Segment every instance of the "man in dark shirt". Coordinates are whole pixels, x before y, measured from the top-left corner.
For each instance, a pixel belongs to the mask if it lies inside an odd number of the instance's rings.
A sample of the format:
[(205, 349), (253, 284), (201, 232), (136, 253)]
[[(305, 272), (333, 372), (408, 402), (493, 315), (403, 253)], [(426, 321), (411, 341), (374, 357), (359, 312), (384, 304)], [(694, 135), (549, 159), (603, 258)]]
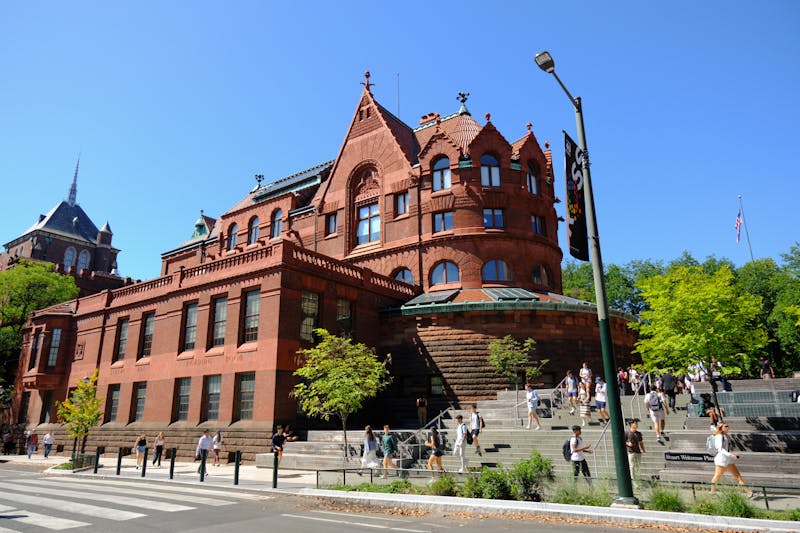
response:
[(283, 453), (283, 448), (286, 438), (283, 433), (283, 428), (280, 424), (276, 429), (276, 433), (272, 437), (272, 448), (273, 452), (277, 454), (279, 462), (281, 460)]
[(668, 398), (668, 404), (670, 409), (674, 410), (676, 402), (676, 381), (671, 368), (662, 377), (662, 387), (666, 393)]
[(640, 468), (642, 455), (646, 453), (642, 434), (638, 430), (638, 418), (629, 420), (630, 428), (625, 434), (626, 444), (630, 469), (634, 488), (638, 488), (640, 477)]

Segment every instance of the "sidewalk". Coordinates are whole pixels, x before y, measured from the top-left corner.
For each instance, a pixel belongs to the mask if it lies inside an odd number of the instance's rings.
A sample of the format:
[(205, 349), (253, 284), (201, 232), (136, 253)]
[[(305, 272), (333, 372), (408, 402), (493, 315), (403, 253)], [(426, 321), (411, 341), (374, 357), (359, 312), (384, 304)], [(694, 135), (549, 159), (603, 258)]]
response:
[[(124, 456), (119, 476), (127, 480), (184, 484), (276, 494), (296, 495), (316, 498), (348, 505), (379, 510), (386, 508), (401, 508), (440, 512), (457, 512), (526, 515), (556, 520), (573, 519), (596, 521), (601, 524), (622, 525), (637, 524), (645, 527), (649, 525), (666, 526), (695, 530), (699, 529), (741, 531), (795, 532), (799, 530), (797, 522), (749, 519), (679, 513), (670, 513), (637, 509), (598, 507), (544, 503), (396, 494), (335, 491), (316, 489), (316, 471), (279, 470), (277, 489), (272, 489), (272, 469), (257, 467), (251, 464), (239, 466), (239, 486), (233, 485), (234, 465), (207, 466), (209, 474), (201, 485), (197, 471), (200, 462), (175, 462), (174, 479), (169, 480), (169, 462), (162, 462), (161, 469), (148, 464), (144, 479), (135, 467), (135, 458)], [(39, 454), (28, 460), (25, 455), (4, 456), (0, 459), (15, 464), (39, 464), (47, 474), (72, 475), (110, 479), (116, 478), (116, 458), (102, 458), (97, 475), (90, 469), (75, 473), (65, 470), (55, 470), (51, 468), (68, 460), (68, 455), (52, 456), (46, 460)], [(800, 497), (788, 497), (781, 508), (800, 508)]]

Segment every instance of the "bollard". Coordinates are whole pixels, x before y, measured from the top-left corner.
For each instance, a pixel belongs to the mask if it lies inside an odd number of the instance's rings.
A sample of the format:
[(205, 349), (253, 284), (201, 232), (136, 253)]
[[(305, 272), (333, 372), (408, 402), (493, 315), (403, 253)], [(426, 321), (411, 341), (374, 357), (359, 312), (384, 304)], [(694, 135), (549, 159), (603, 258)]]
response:
[(142, 464), (141, 473), (141, 477), (144, 478), (148, 462), (148, 449), (149, 448), (145, 447), (144, 452), (144, 459)]
[(234, 456), (235, 463), (234, 468), (234, 485), (239, 485), (239, 472), (241, 457), (241, 451), (237, 450)]
[(94, 464), (93, 473), (96, 474), (98, 473), (99, 462), (100, 456), (100, 449), (99, 446), (96, 450), (95, 456), (95, 460)]
[(121, 471), (121, 466), (123, 454), (123, 449), (124, 448), (120, 447), (118, 453), (117, 463), (116, 470), (116, 475), (119, 476)]
[(204, 482), (205, 477), (206, 473), (206, 463), (208, 452), (205, 448), (201, 450), (201, 455), (199, 471), (200, 475), (200, 482)]
[(277, 488), (279, 458), (277, 449), (274, 453), (273, 474), (272, 487), (273, 489)]
[(177, 451), (177, 448), (171, 448), (170, 466), (169, 473), (169, 479), (172, 480), (174, 476), (174, 470)]

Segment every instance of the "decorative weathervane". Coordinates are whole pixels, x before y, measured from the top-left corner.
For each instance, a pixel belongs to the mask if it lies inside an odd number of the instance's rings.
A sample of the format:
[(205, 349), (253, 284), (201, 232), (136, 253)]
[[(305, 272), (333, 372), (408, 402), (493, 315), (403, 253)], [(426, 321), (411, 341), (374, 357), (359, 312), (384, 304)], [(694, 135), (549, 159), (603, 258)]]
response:
[(256, 174), (255, 176), (256, 182), (257, 180), (258, 187), (261, 187), (261, 182), (263, 181), (264, 177), (264, 175), (262, 174)]
[(461, 104), (465, 104), (470, 94), (470, 93), (463, 92), (459, 92), (457, 98), (461, 103)]
[(366, 88), (367, 92), (371, 94), (371, 87), (375, 85), (369, 81), (371, 75), (369, 71), (366, 71), (364, 74), (365, 78), (365, 82), (360, 83)]

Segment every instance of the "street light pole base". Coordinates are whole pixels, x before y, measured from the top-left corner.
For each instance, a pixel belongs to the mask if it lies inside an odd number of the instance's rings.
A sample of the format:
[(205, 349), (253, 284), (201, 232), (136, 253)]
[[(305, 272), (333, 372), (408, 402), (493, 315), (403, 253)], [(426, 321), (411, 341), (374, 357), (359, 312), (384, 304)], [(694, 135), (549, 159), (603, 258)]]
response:
[(638, 509), (641, 509), (642, 507), (639, 501), (636, 497), (617, 497), (611, 505), (612, 508)]

